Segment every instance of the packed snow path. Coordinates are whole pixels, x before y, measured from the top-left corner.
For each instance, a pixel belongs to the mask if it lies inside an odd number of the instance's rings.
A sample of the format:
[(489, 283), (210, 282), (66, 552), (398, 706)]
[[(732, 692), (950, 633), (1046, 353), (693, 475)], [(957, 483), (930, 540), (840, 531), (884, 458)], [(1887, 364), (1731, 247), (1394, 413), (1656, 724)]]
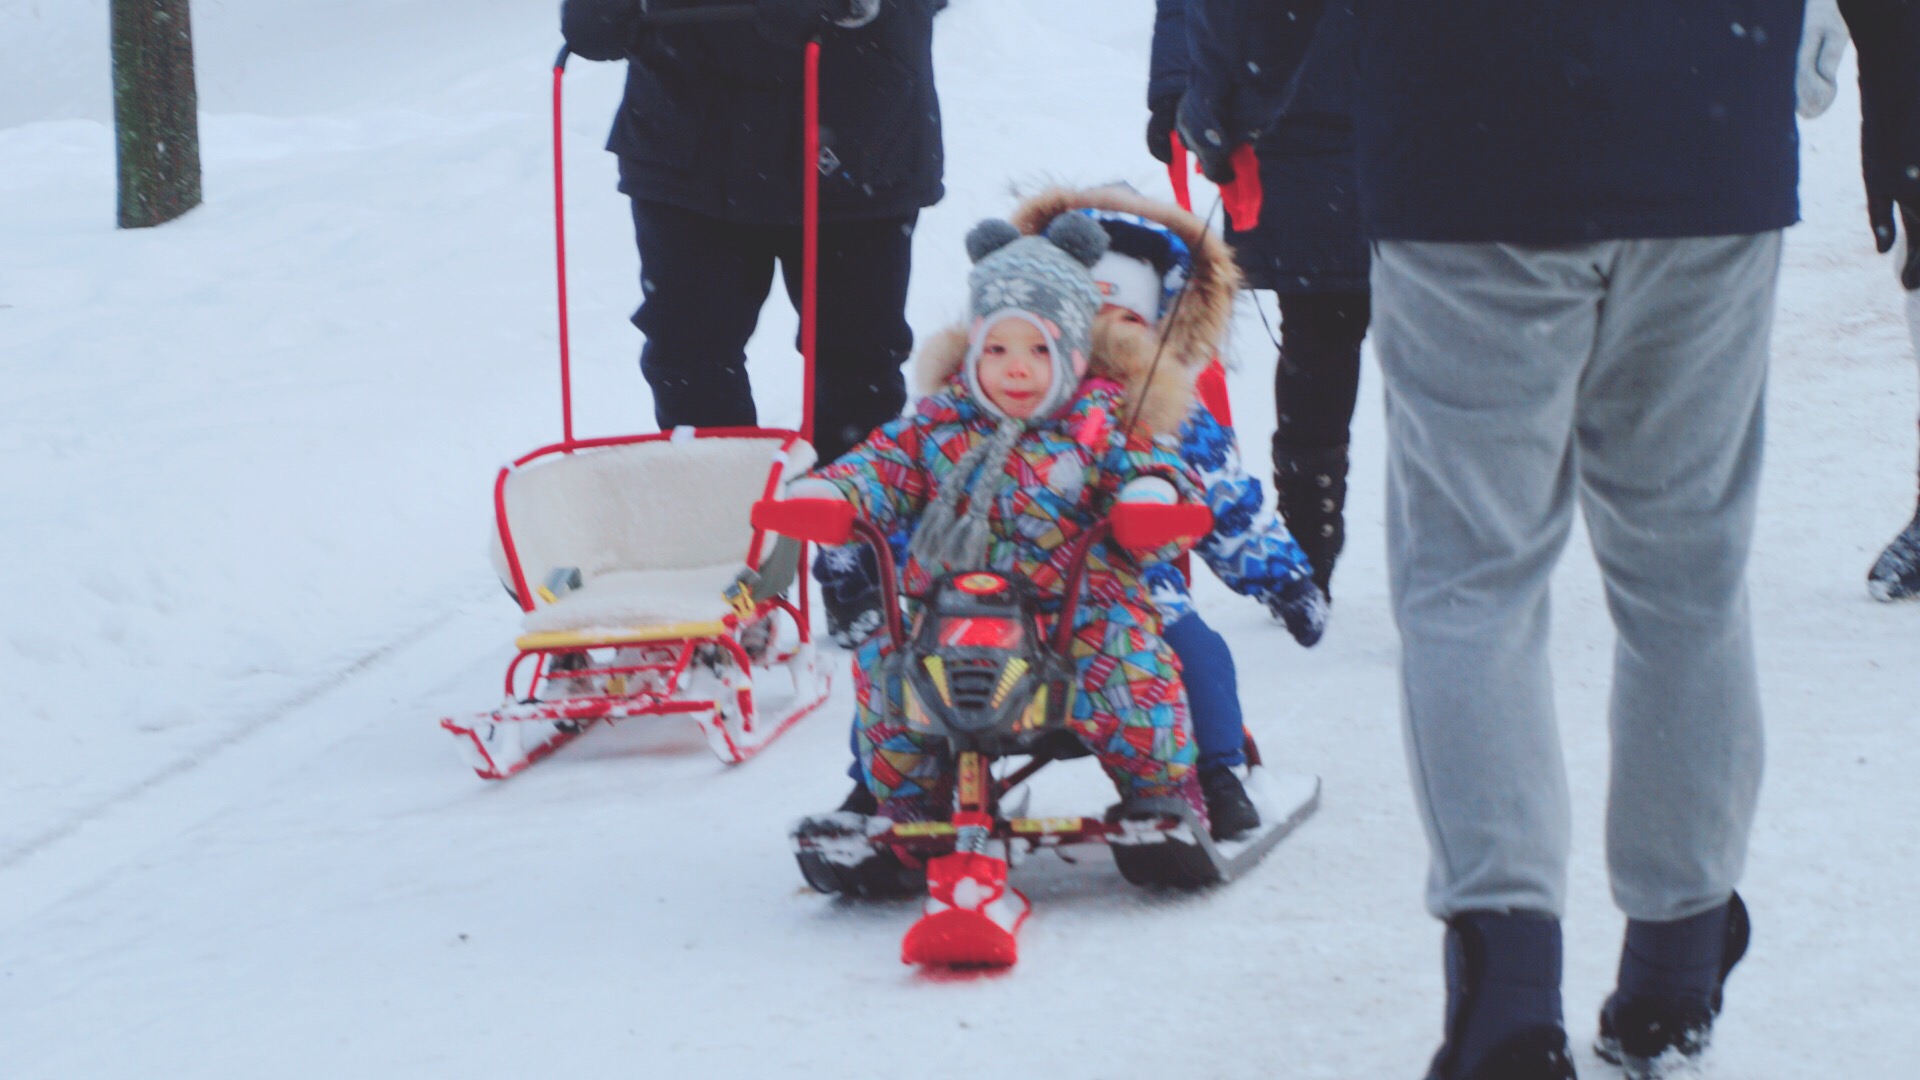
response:
[[(197, 6), (209, 204), (175, 225), (139, 235), (114, 233), (103, 11), (19, 0), (0, 13), (0, 581), (0, 682), (10, 691), (0, 771), (0, 1071), (10, 1078), (269, 1076), (838, 1076), (877, 1068), (924, 1076), (1420, 1076), (1440, 1026), (1439, 930), (1419, 909), (1425, 852), (1404, 776), (1382, 562), (1380, 405), (1371, 365), (1357, 421), (1351, 537), (1327, 642), (1302, 652), (1254, 606), (1203, 585), (1202, 607), (1235, 647), (1252, 722), (1272, 760), (1324, 776), (1322, 812), (1244, 882), (1198, 898), (1149, 897), (1123, 886), (1104, 858), (1017, 870), (1037, 905), (1016, 971), (999, 979), (926, 981), (896, 962), (912, 905), (840, 905), (803, 891), (783, 835), (792, 818), (840, 799), (847, 693), (748, 766), (730, 771), (674, 724), (597, 733), (511, 783), (488, 786), (461, 769), (434, 718), (491, 704), (516, 621), (482, 557), (491, 468), (555, 435), (544, 72), (557, 40), (552, 4), (434, 0), (210, 0)], [(1768, 477), (1752, 576), (1770, 724), (1770, 764), (1748, 880), (1756, 947), (1733, 982), (1709, 1076), (1905, 1078), (1906, 1020), (1920, 1003), (1916, 775), (1920, 775), (1920, 607), (1873, 605), (1861, 582), (1873, 555), (1912, 513), (1916, 384), (1889, 267), (1870, 253), (1858, 185), (1853, 96), (1805, 130), (1804, 224), (1790, 234), (1776, 340)], [(910, 316), (923, 336), (960, 310), (965, 265), (958, 238), (977, 217), (1007, 211), (1009, 182), (1124, 180), (1165, 192), (1139, 141), (1150, 5), (1143, 0), (957, 0), (937, 31), (951, 193), (921, 220)], [(625, 316), (636, 294), (628, 217), (600, 143), (620, 85), (616, 67), (576, 65), (567, 120), (582, 431), (627, 431), (651, 415)], [(1566, 1005), (1584, 1076), (1614, 1075), (1584, 1050), (1620, 933), (1599, 866), (1610, 635), (1591, 562), (1577, 537), (1558, 582), (1555, 665), (1577, 817)], [(775, 301), (752, 348), (765, 420), (797, 419), (792, 313)], [(1265, 446), (1271, 349), (1250, 306), (1238, 324), (1235, 406), (1250, 457)]]

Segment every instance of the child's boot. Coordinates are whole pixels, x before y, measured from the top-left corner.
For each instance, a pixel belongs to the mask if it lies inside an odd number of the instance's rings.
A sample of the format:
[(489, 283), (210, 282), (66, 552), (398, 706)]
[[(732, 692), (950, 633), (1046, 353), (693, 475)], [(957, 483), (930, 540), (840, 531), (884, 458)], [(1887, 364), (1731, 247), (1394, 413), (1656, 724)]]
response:
[(1467, 912), (1450, 919), (1445, 940), (1447, 1010), (1445, 1042), (1432, 1062), (1427, 1080), (1572, 1080), (1576, 1076), (1563, 1027), (1560, 991), (1561, 933), (1557, 918), (1530, 912), (1504, 913)]
[(1623, 1066), (1631, 1080), (1651, 1080), (1698, 1057), (1709, 1044), (1712, 1025), (1721, 1009), (1725, 977), (1746, 953), (1750, 938), (1750, 925), (1745, 905), (1735, 893), (1727, 903), (1690, 918), (1666, 922), (1628, 921), (1617, 986), (1602, 1008), (1596, 1052), (1608, 1061)]
[(1209, 820), (1211, 836), (1217, 841), (1236, 839), (1259, 827), (1261, 820), (1258, 810), (1248, 795), (1233, 767), (1226, 765), (1216, 765), (1199, 769), (1199, 781)]
[(1321, 592), (1330, 596), (1330, 581), (1335, 563), (1344, 545), (1344, 506), (1349, 465), (1347, 445), (1319, 448), (1294, 448), (1283, 445), (1276, 437), (1272, 448), (1278, 509), (1285, 523), (1313, 567), (1313, 577)]

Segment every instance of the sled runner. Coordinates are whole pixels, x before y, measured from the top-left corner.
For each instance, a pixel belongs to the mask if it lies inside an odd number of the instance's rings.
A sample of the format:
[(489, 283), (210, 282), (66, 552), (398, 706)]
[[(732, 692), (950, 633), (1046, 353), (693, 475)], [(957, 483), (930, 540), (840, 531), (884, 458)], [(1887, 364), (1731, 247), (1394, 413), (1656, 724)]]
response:
[[(955, 762), (954, 809), (948, 820), (900, 823), (843, 811), (804, 819), (793, 831), (796, 858), (809, 885), (825, 893), (878, 896), (926, 893), (924, 914), (902, 941), (906, 963), (950, 967), (1005, 967), (1017, 961), (1016, 936), (1032, 905), (1007, 882), (1010, 863), (1038, 849), (1106, 843), (1125, 879), (1138, 885), (1193, 888), (1225, 882), (1246, 872), (1317, 808), (1319, 784), (1315, 777), (1266, 778), (1250, 741), (1250, 793), (1261, 807), (1264, 825), (1246, 837), (1216, 844), (1191, 806), (1179, 798), (1124, 801), (1098, 816), (1028, 817), (1013, 793), (1049, 762), (1088, 754), (1066, 723), (1076, 679), (1067, 650), (1090, 551), (1117, 530), (1135, 550), (1196, 539), (1210, 528), (1210, 514), (1200, 506), (1122, 505), (1080, 540), (1053, 633), (1042, 633), (1035, 594), (1023, 579), (989, 571), (954, 572), (939, 578), (925, 594), (914, 627), (904, 628), (890, 551), (876, 528), (853, 517), (851, 505), (829, 499), (761, 503), (753, 512), (756, 526), (823, 544), (876, 540), (891, 649), (882, 652), (873, 681), (909, 725), (947, 741)], [(1026, 763), (996, 779), (995, 761), (1025, 755)]]
[[(525, 614), (516, 656), (505, 673), (505, 704), (478, 716), (440, 721), (482, 779), (506, 779), (542, 759), (598, 722), (652, 716), (686, 716), (697, 723), (722, 761), (743, 763), (826, 699), (831, 677), (812, 646), (805, 542), (777, 538), (750, 523), (751, 507), (812, 467), (818, 214), (818, 42), (805, 51), (801, 339), (805, 368), (801, 431), (754, 428), (682, 429), (660, 434), (575, 439), (572, 416), (563, 187), (562, 84), (569, 51), (563, 47), (552, 68), (556, 253), (563, 441), (535, 450), (502, 469), (495, 482), (494, 568)], [(751, 5), (656, 13), (649, 21), (681, 23), (750, 17)]]

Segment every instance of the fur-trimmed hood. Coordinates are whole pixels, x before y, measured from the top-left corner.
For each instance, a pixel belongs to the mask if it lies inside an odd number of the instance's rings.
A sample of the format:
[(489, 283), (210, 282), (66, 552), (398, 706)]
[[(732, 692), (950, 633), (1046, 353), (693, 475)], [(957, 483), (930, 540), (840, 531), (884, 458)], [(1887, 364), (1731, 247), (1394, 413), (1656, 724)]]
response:
[[(1194, 377), (1209, 363), (1223, 343), (1242, 278), (1226, 242), (1216, 231), (1207, 230), (1199, 217), (1127, 188), (1112, 186), (1086, 189), (1052, 188), (1023, 199), (1010, 219), (1024, 233), (1040, 233), (1062, 213), (1084, 208), (1127, 212), (1161, 223), (1187, 243), (1193, 264), (1184, 299), (1165, 325), (1166, 346), (1150, 387), (1146, 381), (1156, 348), (1140, 327), (1107, 324), (1096, 329), (1090, 374), (1104, 374), (1123, 384), (1129, 408), (1146, 406), (1140, 421), (1157, 434), (1175, 434), (1191, 409)], [(967, 329), (957, 325), (934, 334), (924, 344), (914, 363), (914, 387), (921, 396), (937, 392), (961, 368), (967, 349)]]

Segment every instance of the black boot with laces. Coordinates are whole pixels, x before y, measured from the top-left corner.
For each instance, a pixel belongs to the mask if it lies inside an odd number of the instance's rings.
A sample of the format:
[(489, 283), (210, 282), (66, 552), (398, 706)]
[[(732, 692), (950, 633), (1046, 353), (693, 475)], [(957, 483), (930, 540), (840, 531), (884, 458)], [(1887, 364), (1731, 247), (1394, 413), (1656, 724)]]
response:
[(1330, 597), (1330, 581), (1334, 565), (1344, 546), (1344, 512), (1349, 464), (1346, 445), (1322, 448), (1293, 448), (1282, 445), (1276, 438), (1272, 450), (1278, 511), (1312, 565), (1314, 582)]

